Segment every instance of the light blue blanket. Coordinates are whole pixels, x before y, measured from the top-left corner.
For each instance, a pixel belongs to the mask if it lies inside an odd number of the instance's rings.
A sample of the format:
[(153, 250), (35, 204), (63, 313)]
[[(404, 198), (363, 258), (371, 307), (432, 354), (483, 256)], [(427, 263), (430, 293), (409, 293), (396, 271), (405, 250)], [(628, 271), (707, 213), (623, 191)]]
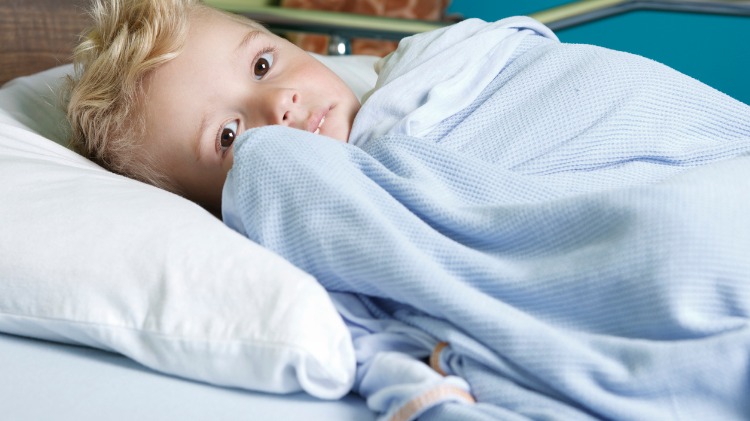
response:
[[(468, 107), (447, 118), (422, 137), (388, 134), (361, 142), (361, 148), (285, 127), (267, 127), (248, 131), (235, 143), (235, 164), (225, 185), (227, 223), (317, 277), (328, 290), (344, 292), (340, 305), (358, 301), (374, 319), (395, 320), (435, 340), (451, 343), (439, 357), (444, 371), (466, 380), (478, 404), (445, 403), (430, 408), (420, 420), (541, 419), (721, 420), (750, 419), (750, 108), (696, 81), (646, 59), (589, 46), (560, 44), (537, 36), (522, 41), (512, 59)], [(386, 413), (395, 405), (384, 402), (379, 409)]]

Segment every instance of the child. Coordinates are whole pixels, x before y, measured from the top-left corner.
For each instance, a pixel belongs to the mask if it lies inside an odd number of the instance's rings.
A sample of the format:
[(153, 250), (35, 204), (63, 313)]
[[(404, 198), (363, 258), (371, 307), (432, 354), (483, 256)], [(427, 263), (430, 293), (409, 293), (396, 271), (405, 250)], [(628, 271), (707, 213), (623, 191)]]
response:
[[(384, 419), (456, 420), (539, 419), (739, 419), (747, 416), (750, 333), (750, 218), (750, 107), (651, 60), (590, 46), (563, 45), (541, 24), (522, 18), (489, 23), (471, 20), (402, 41), (397, 51), (379, 64), (378, 84), (362, 105), (339, 79), (304, 53), (254, 25), (186, 1), (154, 0), (99, 8), (99, 27), (79, 50), (85, 69), (71, 99), (70, 118), (87, 154), (113, 169), (179, 192), (217, 213), (220, 206), (225, 223), (315, 276), (328, 291), (352, 333), (358, 364), (355, 388)], [(123, 29), (120, 13), (129, 10), (137, 16)]]
[(242, 132), (254, 127), (279, 124), (321, 134), (345, 142), (360, 104), (355, 95), (339, 77), (312, 56), (253, 21), (208, 7), (195, 0), (96, 1), (92, 10), (94, 25), (74, 54), (81, 77), (74, 81), (68, 111), (74, 134), (73, 143), (87, 156), (111, 170), (183, 195), (216, 214), (221, 210), (220, 192), (227, 172), (232, 166), (232, 141)]

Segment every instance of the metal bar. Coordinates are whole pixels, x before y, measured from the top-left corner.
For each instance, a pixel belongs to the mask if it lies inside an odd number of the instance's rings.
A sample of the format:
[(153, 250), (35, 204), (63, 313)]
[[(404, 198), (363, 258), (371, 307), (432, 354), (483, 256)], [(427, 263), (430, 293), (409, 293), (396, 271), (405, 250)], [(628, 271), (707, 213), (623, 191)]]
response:
[(553, 22), (565, 21), (571, 19), (576, 19), (581, 16), (586, 16), (596, 14), (608, 13), (610, 9), (620, 7), (630, 2), (626, 0), (584, 0), (582, 1), (575, 1), (566, 3), (562, 5), (530, 14), (530, 16), (546, 24)]
[(347, 13), (285, 8), (269, 6), (249, 6), (242, 0), (203, 0), (208, 5), (247, 16), (267, 26), (275, 31), (285, 32), (290, 31), (309, 32), (327, 34), (336, 34), (343, 37), (354, 37), (397, 40), (407, 36), (440, 28), (450, 23), (444, 22), (432, 22), (417, 20), (400, 19)]
[(567, 3), (557, 7), (530, 14), (554, 30), (558, 30), (615, 15), (637, 10), (671, 11), (680, 12), (742, 16), (750, 16), (750, 1), (744, 0), (646, 0), (580, 0)]
[(663, 0), (659, 1), (636, 1), (640, 9), (672, 11), (695, 13), (716, 14), (720, 14), (736, 16), (750, 16), (750, 1), (734, 1), (730, 0), (720, 1), (668, 1)]

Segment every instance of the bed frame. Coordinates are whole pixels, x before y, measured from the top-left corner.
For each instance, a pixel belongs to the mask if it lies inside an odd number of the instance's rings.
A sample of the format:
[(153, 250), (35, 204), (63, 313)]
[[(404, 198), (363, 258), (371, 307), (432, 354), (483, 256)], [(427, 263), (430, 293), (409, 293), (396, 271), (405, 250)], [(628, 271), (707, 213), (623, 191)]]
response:
[[(85, 10), (88, 0), (1, 0), (0, 5), (0, 85), (15, 77), (29, 74), (69, 62), (72, 49), (80, 33), (89, 24)], [(246, 0), (204, 0), (207, 4), (246, 15), (267, 25), (278, 32), (290, 30), (297, 31), (324, 33), (337, 36), (336, 42), (346, 43), (348, 37), (366, 37), (390, 39), (399, 39), (404, 36), (437, 28), (447, 23), (403, 20), (388, 18), (282, 8), (270, 6), (250, 6)], [(556, 30), (609, 16), (636, 10), (661, 10), (750, 16), (750, 0), (689, 0), (685, 1), (669, 0), (582, 0), (567, 2), (561, 6), (529, 14)]]

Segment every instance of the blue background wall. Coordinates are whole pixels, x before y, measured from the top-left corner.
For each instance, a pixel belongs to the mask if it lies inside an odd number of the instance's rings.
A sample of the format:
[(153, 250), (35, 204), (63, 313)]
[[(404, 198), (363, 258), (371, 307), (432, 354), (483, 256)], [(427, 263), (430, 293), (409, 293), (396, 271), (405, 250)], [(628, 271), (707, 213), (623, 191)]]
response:
[[(750, 17), (651, 11), (635, 11), (557, 31), (557, 35), (563, 42), (592, 44), (642, 55), (666, 64), (746, 103), (750, 103)], [(452, 0), (448, 13), (456, 13), (466, 17), (477, 17), (487, 20), (495, 20), (514, 15), (525, 15), (565, 3), (559, 0), (535, 0), (512, 2), (490, 2), (486, 0)]]

